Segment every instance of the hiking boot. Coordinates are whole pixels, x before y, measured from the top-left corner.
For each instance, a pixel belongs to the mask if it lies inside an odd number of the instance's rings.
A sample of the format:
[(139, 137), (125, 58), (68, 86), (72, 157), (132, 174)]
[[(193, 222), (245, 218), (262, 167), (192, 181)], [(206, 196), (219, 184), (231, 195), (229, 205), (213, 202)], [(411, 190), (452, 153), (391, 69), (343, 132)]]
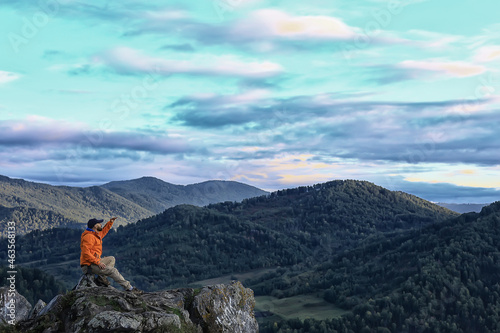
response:
[(98, 275), (96, 279), (94, 281), (98, 287), (99, 286), (106, 287), (110, 285), (110, 284), (109, 280), (105, 277), (100, 275)]
[(138, 289), (134, 287), (132, 288), (134, 289), (128, 290), (127, 291), (127, 292), (138, 295), (142, 295), (144, 293), (143, 291)]

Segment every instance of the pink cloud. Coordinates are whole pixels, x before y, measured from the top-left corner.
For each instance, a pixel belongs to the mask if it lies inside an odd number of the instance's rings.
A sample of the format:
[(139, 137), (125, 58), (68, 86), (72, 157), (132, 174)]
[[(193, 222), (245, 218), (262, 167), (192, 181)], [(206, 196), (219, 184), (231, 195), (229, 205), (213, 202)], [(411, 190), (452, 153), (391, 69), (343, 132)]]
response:
[(421, 61), (411, 60), (407, 60), (398, 64), (398, 67), (407, 69), (416, 70), (421, 70), (443, 74), (447, 76), (454, 77), (466, 77), (475, 76), (484, 73), (486, 70), (485, 66), (477, 65), (461, 61), (445, 61), (427, 60)]
[(328, 16), (293, 16), (279, 10), (269, 9), (255, 11), (249, 18), (238, 23), (233, 30), (233, 34), (242, 36), (243, 38), (274, 37), (290, 39), (347, 39), (356, 35), (353, 29), (339, 19)]
[(185, 140), (168, 135), (146, 134), (138, 132), (120, 132), (91, 127), (82, 123), (74, 123), (62, 120), (56, 120), (36, 115), (32, 115), (20, 120), (8, 120), (0, 123), (0, 145), (7, 147), (35, 147), (44, 146), (75, 149), (75, 147), (91, 147), (91, 149), (99, 149), (103, 148), (112, 149), (121, 149), (135, 151), (143, 151), (162, 154), (179, 153), (190, 151), (192, 149)]
[(500, 59), (500, 46), (486, 46), (478, 49), (475, 55), (474, 59), (479, 62), (489, 62), (495, 60)]

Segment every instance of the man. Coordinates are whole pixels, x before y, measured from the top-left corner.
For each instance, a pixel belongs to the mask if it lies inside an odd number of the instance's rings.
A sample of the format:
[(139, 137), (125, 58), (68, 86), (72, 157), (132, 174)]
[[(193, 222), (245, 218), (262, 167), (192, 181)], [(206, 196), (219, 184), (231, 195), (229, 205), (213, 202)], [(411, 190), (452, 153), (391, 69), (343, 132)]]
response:
[(82, 233), (81, 240), (81, 251), (80, 264), (84, 274), (90, 273), (97, 274), (98, 278), (96, 282), (100, 282), (102, 284), (109, 285), (109, 281), (105, 277), (109, 276), (124, 288), (128, 292), (136, 294), (140, 294), (144, 293), (140, 290), (131, 286), (130, 282), (126, 281), (114, 266), (115, 262), (115, 258), (111, 256), (103, 257), (101, 259), (102, 249), (102, 238), (108, 233), (117, 217), (113, 217), (106, 224), (103, 229), (102, 224), (103, 220), (91, 219), (88, 221), (86, 230)]

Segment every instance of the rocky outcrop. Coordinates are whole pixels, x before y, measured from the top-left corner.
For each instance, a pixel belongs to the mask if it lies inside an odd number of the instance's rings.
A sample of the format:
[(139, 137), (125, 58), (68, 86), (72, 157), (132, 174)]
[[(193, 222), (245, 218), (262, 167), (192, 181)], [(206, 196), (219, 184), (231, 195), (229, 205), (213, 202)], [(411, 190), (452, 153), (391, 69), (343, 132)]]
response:
[(5, 324), (14, 324), (20, 321), (24, 320), (28, 318), (32, 309), (31, 304), (27, 301), (25, 297), (20, 294), (14, 289), (9, 289), (9, 287), (2, 287), (0, 290), (0, 325)]
[(40, 298), (31, 311), (29, 317), (27, 318), (33, 318), (37, 317), (40, 313), (46, 306), (47, 304), (42, 300)]
[(250, 333), (258, 331), (258, 326), (254, 316), (254, 311), (255, 301), (253, 295), (253, 290), (244, 288), (240, 283), (231, 285), (220, 285), (205, 287), (201, 291), (194, 299), (192, 309), (193, 317), (200, 320), (201, 325), (207, 332), (235, 332), (233, 327), (242, 327), (238, 332)]
[(227, 332), (236, 333), (251, 333), (258, 332), (258, 326), (253, 312), (255, 303), (252, 290), (245, 288), (238, 280), (228, 284), (223, 284), (210, 286), (199, 289), (186, 288), (146, 293), (138, 295), (108, 287), (81, 287), (66, 294), (57, 296), (35, 315), (18, 323), (15, 328), (21, 332), (115, 332), (168, 332), (213, 333)]

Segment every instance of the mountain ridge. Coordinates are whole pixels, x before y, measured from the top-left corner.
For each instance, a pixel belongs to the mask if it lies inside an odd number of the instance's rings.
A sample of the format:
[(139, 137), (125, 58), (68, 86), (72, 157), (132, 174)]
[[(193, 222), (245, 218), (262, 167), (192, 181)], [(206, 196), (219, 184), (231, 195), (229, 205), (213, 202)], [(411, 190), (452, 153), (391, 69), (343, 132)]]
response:
[[(392, 284), (402, 284), (393, 273), (402, 269), (401, 278), (406, 278), (421, 268), (414, 252), (398, 255), (412, 244), (412, 239), (421, 234), (427, 235), (420, 251), (428, 253), (441, 242), (435, 240), (436, 235), (447, 235), (456, 218), (469, 219), (478, 215), (462, 215), (407, 193), (389, 190), (366, 181), (336, 180), (325, 183), (277, 191), (268, 195), (246, 199), (241, 202), (224, 202), (205, 206), (179, 205), (132, 224), (113, 228), (104, 241), (104, 255), (115, 255), (121, 273), (141, 289), (152, 291), (175, 287), (183, 287), (201, 280), (260, 269), (265, 271), (242, 282), (260, 297), (287, 299), (294, 295), (316, 295), (345, 312), (345, 321), (330, 321), (316, 322), (308, 319), (308, 325), (326, 326), (331, 330), (343, 331), (344, 326), (356, 332), (366, 331), (364, 326), (376, 319), (367, 316), (366, 311), (377, 310), (377, 316), (386, 316), (371, 304), (365, 304), (370, 296), (378, 296), (377, 292), (386, 292), (392, 296)], [(17, 262), (22, 266), (39, 268), (65, 282), (67, 286), (75, 283), (81, 273), (78, 266), (80, 237), (82, 230), (56, 229), (35, 232), (16, 238)], [(273, 332), (274, 321), (285, 331), (291, 327), (297, 328), (297, 332), (308, 332), (300, 321), (288, 321), (272, 316), (272, 310), (259, 312), (270, 316), (270, 326), (263, 323), (261, 333)], [(363, 322), (350, 318), (349, 313), (364, 314)], [(391, 308), (393, 315), (401, 316), (406, 312)], [(389, 332), (407, 332), (400, 325)], [(363, 257), (372, 253), (376, 261)], [(377, 327), (390, 327), (377, 321)], [(484, 207), (484, 214), (495, 207)], [(405, 318), (414, 320), (410, 312)], [(0, 240), (0, 247), (6, 246), (4, 241)], [(6, 256), (0, 252), (0, 261)], [(397, 260), (393, 266), (390, 260)]]
[[(309, 260), (313, 262), (354, 247), (367, 237), (399, 230), (415, 229), (459, 215), (446, 209), (411, 195), (391, 191), (367, 182), (352, 181), (334, 181), (329, 183), (274, 192), (269, 195), (246, 199), (239, 203), (226, 202), (200, 207), (189, 205), (180, 205), (170, 208), (159, 214), (143, 219), (132, 225), (120, 226), (107, 236), (105, 243), (106, 251), (114, 254), (121, 266), (124, 274), (134, 279), (145, 289), (161, 288), (182, 285), (195, 281), (252, 269), (300, 264)], [(45, 270), (68, 282), (75, 278), (73, 271), (61, 270), (60, 262), (78, 264), (80, 231), (74, 230), (53, 229), (49, 231), (37, 231), (28, 234), (17, 241), (21, 249), (18, 253), (19, 261), (35, 267), (43, 266)], [(56, 252), (42, 252), (56, 240), (59, 246)]]
[(463, 214), (463, 213), (476, 212), (480, 212), (482, 208), (491, 204), (491, 203), (478, 204), (470, 203), (461, 204), (453, 203), (444, 203), (439, 202), (435, 203), (437, 204), (444, 207), (456, 212)]
[[(174, 205), (186, 203), (197, 205), (204, 205), (220, 201), (233, 200), (241, 200), (249, 197), (268, 193), (252, 186), (236, 182), (214, 181), (189, 185), (174, 185), (153, 177), (144, 177), (135, 180), (112, 182), (98, 186), (82, 187), (56, 186), (28, 181), (21, 179), (14, 179), (0, 175), (0, 222), (14, 221), (20, 234), (36, 229), (45, 229), (58, 226), (83, 224), (93, 217), (107, 218), (113, 216), (120, 217), (117, 221), (117, 226), (135, 222), (146, 217), (152, 216)], [(0, 234), (5, 233), (5, 223), (0, 223)], [(139, 185), (145, 182), (153, 183), (153, 186)], [(161, 197), (162, 193), (168, 196)]]
[[(181, 204), (192, 204), (198, 206), (204, 206), (211, 203), (227, 201), (240, 201), (250, 197), (268, 194), (269, 193), (252, 186), (234, 181), (210, 180), (198, 183), (186, 185), (177, 185), (163, 181), (154, 177), (149, 177), (145, 176), (137, 179), (110, 182), (100, 186), (137, 203), (155, 213), (159, 213), (168, 208)], [(140, 192), (136, 192), (138, 187), (142, 189)]]

